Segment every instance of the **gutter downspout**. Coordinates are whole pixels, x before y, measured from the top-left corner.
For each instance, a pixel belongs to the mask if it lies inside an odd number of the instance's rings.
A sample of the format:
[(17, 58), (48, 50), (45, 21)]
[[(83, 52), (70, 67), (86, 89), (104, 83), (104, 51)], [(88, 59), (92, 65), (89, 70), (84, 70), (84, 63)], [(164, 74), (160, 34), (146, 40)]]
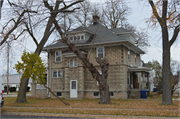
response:
[[(49, 75), (48, 78), (49, 76), (48, 81), (47, 83), (49, 88), (51, 88), (51, 54), (49, 50), (47, 50), (49, 54), (49, 72), (48, 73)], [(49, 97), (51, 97), (51, 95), (49, 91), (48, 90), (47, 88), (47, 95), (49, 92)], [(48, 82), (49, 82), (49, 83), (48, 84)]]

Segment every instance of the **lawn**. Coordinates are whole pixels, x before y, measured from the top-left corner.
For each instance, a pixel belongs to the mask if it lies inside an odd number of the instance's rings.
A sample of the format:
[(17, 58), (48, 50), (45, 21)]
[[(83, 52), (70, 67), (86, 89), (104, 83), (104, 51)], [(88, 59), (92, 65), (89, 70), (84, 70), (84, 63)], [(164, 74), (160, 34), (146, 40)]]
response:
[[(75, 99), (77, 100), (64, 99), (70, 104), (69, 106), (65, 106), (62, 102), (57, 99), (44, 99), (27, 97), (28, 102), (26, 103), (15, 103), (16, 97), (5, 97), (5, 101), (4, 106), (1, 111), (4, 112), (28, 112), (51, 113), (72, 114), (90, 114), (111, 115), (121, 115), (142, 116), (175, 116), (175, 117), (179, 116), (179, 100), (173, 100), (173, 105), (161, 105), (161, 97), (156, 95), (154, 95), (150, 97), (152, 98), (144, 99), (111, 99), (112, 104), (99, 104), (97, 103), (101, 100), (99, 99)], [(5, 106), (21, 107), (23, 107), (21, 108), (9, 108)], [(24, 107), (36, 107), (34, 108), (23, 108)], [(52, 109), (54, 108), (60, 108), (58, 109)], [(78, 108), (79, 109), (74, 109), (74, 108)], [(43, 107), (45, 108), (47, 109), (43, 109)]]

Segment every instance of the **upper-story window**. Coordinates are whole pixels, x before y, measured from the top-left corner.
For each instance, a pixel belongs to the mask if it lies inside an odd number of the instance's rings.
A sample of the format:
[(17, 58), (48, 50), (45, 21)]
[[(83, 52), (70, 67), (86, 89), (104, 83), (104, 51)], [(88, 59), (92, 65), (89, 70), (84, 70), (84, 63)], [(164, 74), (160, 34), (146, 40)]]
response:
[(137, 62), (137, 56), (135, 52), (135, 62)]
[(98, 47), (97, 50), (97, 57), (104, 58), (104, 47)]
[(130, 54), (130, 50), (128, 50), (128, 59), (130, 60), (131, 59)]
[(55, 62), (61, 62), (62, 60), (62, 52), (60, 51), (56, 51), (55, 54)]
[(69, 67), (78, 67), (78, 61), (70, 61), (69, 63)]
[(53, 73), (52, 77), (55, 78), (62, 78), (63, 76), (63, 71), (53, 71)]
[(70, 41), (77, 41), (86, 40), (84, 38), (84, 34), (78, 34), (76, 35), (70, 35)]

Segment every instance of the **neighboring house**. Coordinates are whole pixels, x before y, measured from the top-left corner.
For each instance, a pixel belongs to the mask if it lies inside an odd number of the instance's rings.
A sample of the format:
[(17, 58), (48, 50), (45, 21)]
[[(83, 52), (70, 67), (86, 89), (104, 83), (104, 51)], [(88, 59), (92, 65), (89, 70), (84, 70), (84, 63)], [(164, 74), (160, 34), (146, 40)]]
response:
[[(20, 83), (20, 81), (22, 74), (10, 74), (8, 78), (9, 79), (8, 82), (9, 87), (16, 87), (16, 91), (19, 91)], [(0, 78), (2, 78), (3, 82), (4, 82), (4, 86), (7, 86), (7, 75), (2, 75)], [(29, 79), (28, 86), (28, 88), (29, 86), (31, 91), (31, 87), (32, 79)]]
[[(149, 74), (150, 68), (144, 67), (141, 66), (141, 54), (146, 54), (141, 49), (135, 46), (135, 39), (138, 37), (132, 32), (123, 28), (108, 29), (98, 22), (99, 18), (95, 16), (93, 24), (88, 27), (79, 27), (71, 31), (66, 34), (69, 40), (76, 45), (79, 49), (89, 60), (97, 69), (101, 74), (100, 66), (96, 61), (95, 57), (105, 58), (109, 61), (108, 77), (107, 79), (109, 87), (111, 98), (121, 98), (125, 99), (130, 98), (140, 98), (140, 89), (146, 89), (149, 91), (147, 88), (149, 84)], [(48, 69), (47, 86), (51, 88), (54, 93), (61, 97), (70, 98), (99, 98), (100, 94), (99, 93), (98, 84), (96, 80), (92, 78), (91, 74), (88, 70), (83, 64), (81, 60), (71, 51), (69, 49), (66, 44), (60, 42), (47, 46), (42, 49), (48, 53)], [(35, 96), (47, 96), (53, 97), (42, 85), (42, 89), (37, 89), (33, 91), (36, 92)]]

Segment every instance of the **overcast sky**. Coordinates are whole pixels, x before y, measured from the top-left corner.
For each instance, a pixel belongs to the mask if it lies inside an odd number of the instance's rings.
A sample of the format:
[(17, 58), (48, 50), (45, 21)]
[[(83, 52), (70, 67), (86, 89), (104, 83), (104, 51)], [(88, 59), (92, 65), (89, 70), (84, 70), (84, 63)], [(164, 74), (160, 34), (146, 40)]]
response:
[[(149, 40), (151, 46), (147, 49), (147, 53), (143, 55), (141, 57), (144, 62), (152, 61), (153, 60), (158, 60), (161, 64), (162, 60), (162, 48), (161, 35), (161, 31), (160, 27), (156, 29), (152, 29), (147, 23), (145, 23), (150, 16), (151, 14), (151, 8), (148, 3), (144, 2), (146, 1), (136, 0), (125, 0), (125, 1), (130, 8), (132, 9), (131, 14), (127, 17), (129, 23), (137, 27), (138, 28), (143, 28), (148, 32)], [(26, 46), (26, 50), (29, 51), (34, 51), (35, 47), (36, 48), (34, 43), (32, 42), (34, 41), (25, 41), (27, 42), (18, 43), (13, 46), (15, 49), (12, 50), (15, 51), (16, 51), (11, 65), (11, 73), (15, 73), (14, 72), (12, 69), (12, 68), (17, 61), (18, 59), (19, 61), (23, 50)], [(171, 55), (172, 59), (179, 61), (180, 61), (180, 40), (178, 37), (178, 39), (171, 48)], [(6, 71), (6, 66), (7, 66), (5, 61), (2, 61), (2, 59), (4, 58), (0, 58), (1, 63), (0, 64), (0, 74), (5, 73)], [(101, 4), (106, 0), (89, 0), (92, 2), (99, 4)], [(17, 49), (16, 50), (16, 45), (18, 45)], [(97, 2), (97, 1), (101, 1), (98, 3)], [(2, 55), (0, 56), (2, 57)], [(22, 48), (19, 48), (20, 47)]]

